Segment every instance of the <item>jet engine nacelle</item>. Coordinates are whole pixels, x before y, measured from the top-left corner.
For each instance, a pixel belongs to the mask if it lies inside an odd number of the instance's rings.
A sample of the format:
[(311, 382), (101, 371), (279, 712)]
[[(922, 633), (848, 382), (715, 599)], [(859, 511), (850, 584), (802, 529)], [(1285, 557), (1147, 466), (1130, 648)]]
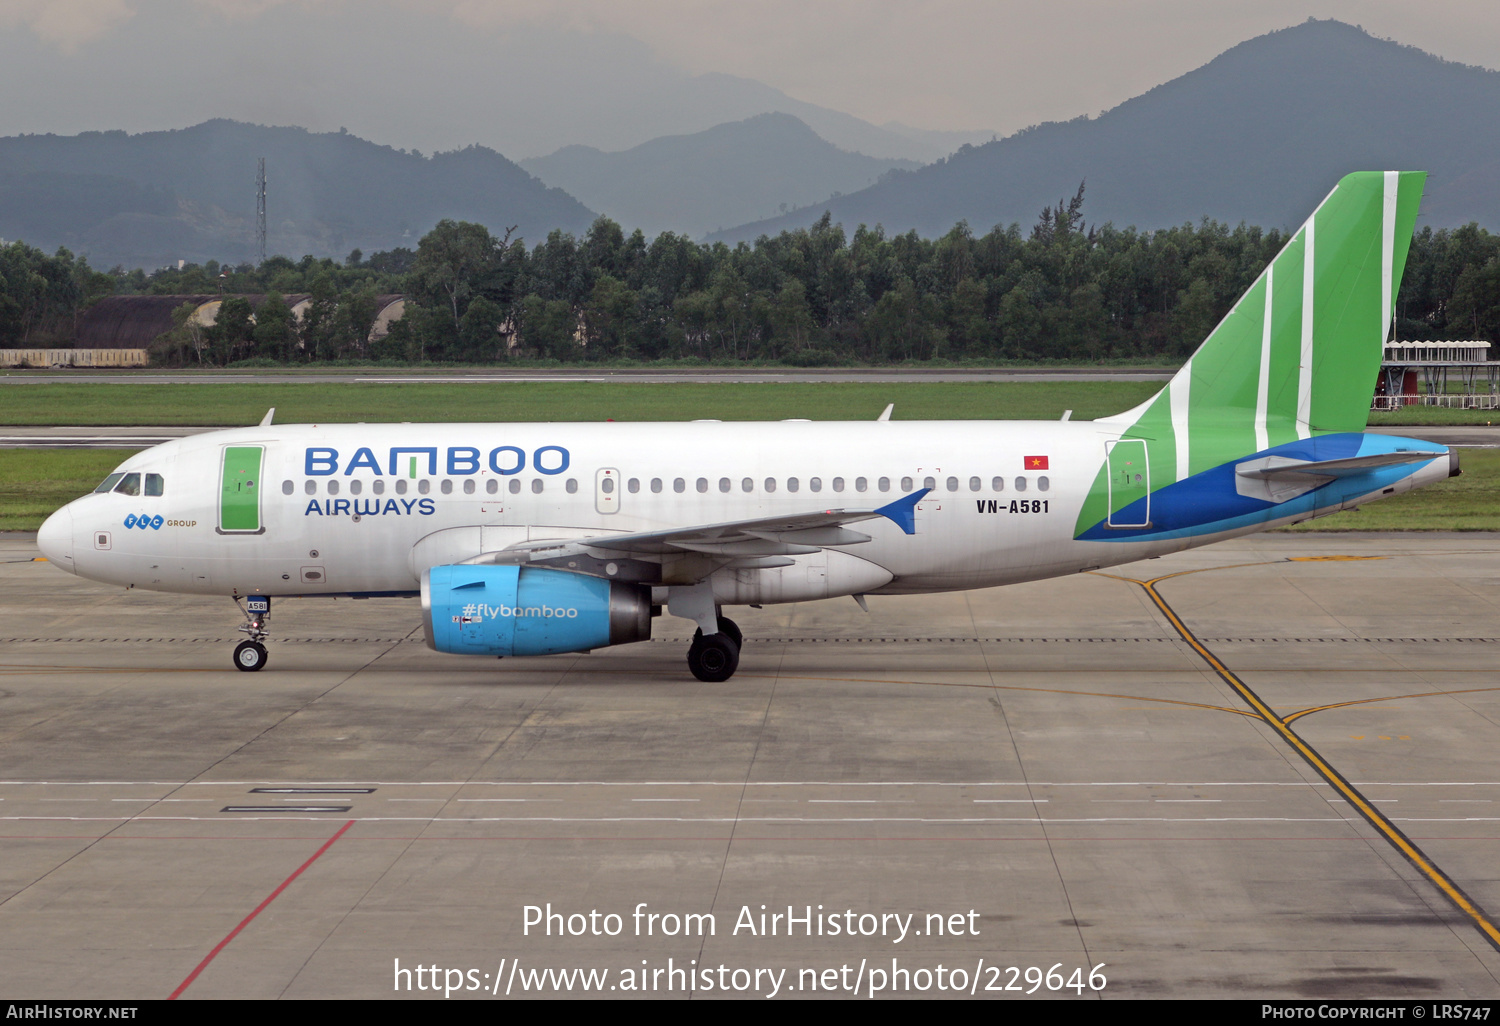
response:
[(651, 629), (650, 589), (561, 570), (498, 565), (443, 565), (424, 570), (420, 582), (427, 646), (446, 653), (506, 656), (539, 655), (579, 651), (650, 639)]

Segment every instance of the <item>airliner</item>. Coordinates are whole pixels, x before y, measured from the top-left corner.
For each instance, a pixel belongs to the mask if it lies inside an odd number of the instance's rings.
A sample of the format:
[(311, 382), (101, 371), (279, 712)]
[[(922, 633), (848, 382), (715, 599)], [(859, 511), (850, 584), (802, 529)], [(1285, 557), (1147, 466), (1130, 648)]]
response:
[(738, 666), (744, 638), (723, 608), (853, 596), (912, 594), (983, 588), (1095, 570), (1337, 512), (1458, 474), (1457, 453), (1433, 443), (1364, 432), (1425, 177), (1423, 173), (1361, 172), (1345, 176), (1168, 384), (1138, 408), (1099, 420), (906, 422), (882, 418), (865, 422), (360, 424), (258, 425), (169, 441), (128, 458), (91, 493), (58, 510), (41, 526), (37, 545), (55, 566), (85, 578), (133, 589), (232, 597), (245, 617), (233, 665), (246, 672), (265, 668), (271, 600), (306, 596), (419, 597), (426, 644), (442, 653), (506, 657), (585, 651), (646, 640), (661, 612), (696, 623), (686, 662), (701, 682), (727, 681)]

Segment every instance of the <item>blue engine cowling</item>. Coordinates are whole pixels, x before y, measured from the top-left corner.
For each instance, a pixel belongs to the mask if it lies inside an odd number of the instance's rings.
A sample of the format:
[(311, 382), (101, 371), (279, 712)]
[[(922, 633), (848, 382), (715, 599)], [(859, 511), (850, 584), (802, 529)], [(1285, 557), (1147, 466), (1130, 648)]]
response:
[(649, 589), (562, 570), (498, 565), (448, 565), (432, 567), (421, 575), (421, 593), (427, 646), (446, 653), (521, 656), (573, 652), (650, 639), (651, 609)]

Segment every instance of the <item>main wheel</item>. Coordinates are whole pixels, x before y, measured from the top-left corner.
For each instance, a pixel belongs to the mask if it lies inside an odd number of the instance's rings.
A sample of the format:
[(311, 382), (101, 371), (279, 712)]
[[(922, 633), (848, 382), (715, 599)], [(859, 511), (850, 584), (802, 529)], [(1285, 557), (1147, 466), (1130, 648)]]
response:
[(731, 637), (722, 633), (696, 637), (688, 652), (688, 664), (691, 671), (698, 680), (705, 682), (722, 682), (728, 680), (737, 669), (739, 658), (739, 648)]
[(255, 672), (263, 669), (268, 660), (268, 652), (265, 646), (255, 641), (246, 641), (241, 643), (235, 648), (233, 658), (236, 668), (241, 671), (248, 672)]

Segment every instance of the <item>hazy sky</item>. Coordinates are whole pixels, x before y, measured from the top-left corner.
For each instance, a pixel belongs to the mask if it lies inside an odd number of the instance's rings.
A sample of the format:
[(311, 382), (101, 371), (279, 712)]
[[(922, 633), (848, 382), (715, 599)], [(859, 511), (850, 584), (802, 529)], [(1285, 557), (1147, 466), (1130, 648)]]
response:
[(1493, 0), (1314, 0), (1051, 0), (693, 0), (99, 0), (0, 0), (0, 134), (118, 128), (134, 131), (179, 127), (216, 116), (329, 130), (342, 126), (378, 142), (431, 149), (481, 142), (519, 159), (574, 141), (619, 149), (666, 131), (695, 131), (716, 119), (714, 101), (695, 93), (690, 76), (716, 71), (757, 81), (802, 100), (880, 123), (1006, 133), (1036, 122), (1097, 113), (1202, 64), (1239, 41), (1313, 17), (1338, 19), (1458, 62), (1494, 67), (1500, 63), (1500, 5)]

